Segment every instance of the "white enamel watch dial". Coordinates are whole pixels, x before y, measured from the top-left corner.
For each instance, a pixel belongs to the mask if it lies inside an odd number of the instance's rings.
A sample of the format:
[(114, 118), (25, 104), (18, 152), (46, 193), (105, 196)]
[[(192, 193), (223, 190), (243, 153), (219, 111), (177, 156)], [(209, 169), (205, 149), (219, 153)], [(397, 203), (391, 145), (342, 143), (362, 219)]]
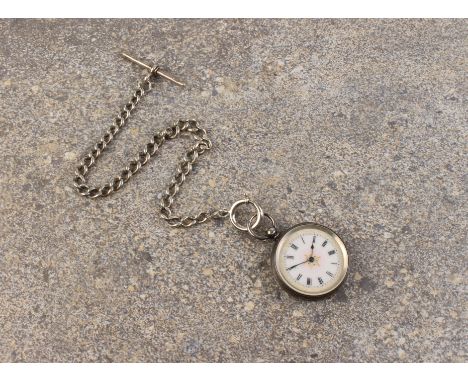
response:
[(306, 297), (317, 297), (330, 293), (340, 285), (346, 276), (348, 265), (348, 258), (346, 249), (341, 239), (331, 230), (326, 227), (312, 223), (303, 223), (291, 228), (282, 235), (273, 251), (272, 258), (272, 265), (279, 281), (288, 290)]

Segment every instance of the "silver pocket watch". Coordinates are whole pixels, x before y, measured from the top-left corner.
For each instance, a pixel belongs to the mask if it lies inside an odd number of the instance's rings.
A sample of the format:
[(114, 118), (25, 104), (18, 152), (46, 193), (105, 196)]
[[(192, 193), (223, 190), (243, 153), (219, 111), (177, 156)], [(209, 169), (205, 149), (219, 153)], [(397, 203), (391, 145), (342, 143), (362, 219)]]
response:
[[(325, 296), (336, 290), (342, 283), (346, 277), (348, 266), (348, 256), (346, 248), (340, 237), (333, 231), (327, 227), (314, 223), (306, 222), (295, 225), (279, 235), (275, 222), (268, 214), (264, 213), (258, 204), (248, 199), (243, 199), (233, 204), (230, 211), (230, 220), (238, 229), (249, 232), (251, 236), (263, 240), (274, 239), (275, 243), (271, 255), (271, 267), (280, 285), (287, 291), (295, 295), (310, 298)], [(256, 213), (249, 221), (246, 227), (238, 223), (236, 216), (236, 209), (243, 204), (250, 204), (255, 207)], [(264, 217), (268, 219), (271, 225), (262, 237), (255, 230), (257, 226)]]
[[(88, 185), (87, 178), (90, 169), (95, 166), (97, 160), (127, 123), (130, 116), (145, 95), (151, 91), (158, 77), (164, 78), (178, 85), (185, 86), (164, 72), (157, 66), (150, 66), (124, 53), (124, 57), (147, 69), (149, 73), (138, 84), (130, 99), (123, 107), (102, 137), (82, 160), (75, 172), (74, 185), (78, 193), (89, 198), (106, 197), (121, 189), (151, 158), (157, 154), (164, 143), (186, 134), (193, 138), (193, 143), (177, 166), (175, 174), (162, 194), (159, 204), (159, 216), (171, 226), (185, 228), (200, 224), (212, 219), (224, 219), (229, 217), (233, 225), (241, 231), (246, 231), (252, 236), (261, 240), (275, 240), (271, 261), (273, 271), (281, 286), (293, 294), (308, 298), (327, 295), (338, 288), (345, 278), (348, 266), (348, 257), (346, 248), (339, 236), (330, 229), (318, 224), (305, 222), (292, 227), (280, 234), (273, 218), (262, 210), (258, 204), (247, 198), (235, 202), (230, 209), (217, 209), (201, 212), (196, 215), (177, 216), (173, 213), (172, 204), (186, 178), (191, 172), (193, 166), (200, 156), (212, 148), (212, 143), (205, 129), (201, 128), (196, 120), (179, 120), (171, 126), (156, 133), (146, 145), (116, 177), (100, 186)], [(245, 225), (240, 224), (237, 218), (238, 208), (243, 205), (254, 206), (255, 213)], [(267, 222), (270, 227), (262, 231), (259, 227)]]

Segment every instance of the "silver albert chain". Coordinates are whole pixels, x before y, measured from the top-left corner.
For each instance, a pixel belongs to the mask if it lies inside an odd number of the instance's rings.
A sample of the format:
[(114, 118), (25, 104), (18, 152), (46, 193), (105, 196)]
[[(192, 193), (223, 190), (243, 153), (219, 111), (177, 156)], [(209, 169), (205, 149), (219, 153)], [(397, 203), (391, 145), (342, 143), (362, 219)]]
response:
[[(174, 216), (171, 209), (174, 199), (199, 156), (212, 148), (212, 143), (205, 130), (194, 120), (180, 120), (169, 127), (155, 134), (151, 140), (125, 168), (112, 181), (99, 187), (89, 186), (86, 180), (89, 171), (96, 163), (97, 159), (127, 122), (132, 113), (143, 97), (151, 91), (158, 75), (180, 86), (185, 86), (161, 70), (159, 66), (150, 66), (122, 52), (125, 58), (147, 69), (149, 73), (138, 84), (131, 98), (123, 107), (101, 139), (83, 159), (75, 172), (74, 185), (80, 195), (90, 198), (105, 197), (117, 191), (156, 154), (165, 141), (177, 138), (183, 134), (191, 135), (195, 141), (191, 148), (186, 152), (169, 184), (160, 199), (160, 217), (173, 227), (189, 227), (213, 219), (229, 218), (233, 225), (239, 230), (248, 232), (252, 237), (262, 240), (276, 240), (271, 259), (272, 267), (278, 281), (288, 292), (304, 297), (318, 297), (326, 295), (335, 290), (345, 279), (348, 266), (348, 254), (342, 240), (330, 229), (319, 224), (306, 222), (293, 226), (280, 235), (274, 219), (262, 210), (258, 204), (246, 197), (233, 203), (230, 209), (220, 209), (201, 212), (194, 216)], [(239, 223), (237, 217), (238, 209), (243, 205), (251, 205), (256, 212), (245, 225)], [(269, 227), (259, 232), (259, 224), (265, 220), (269, 221)]]

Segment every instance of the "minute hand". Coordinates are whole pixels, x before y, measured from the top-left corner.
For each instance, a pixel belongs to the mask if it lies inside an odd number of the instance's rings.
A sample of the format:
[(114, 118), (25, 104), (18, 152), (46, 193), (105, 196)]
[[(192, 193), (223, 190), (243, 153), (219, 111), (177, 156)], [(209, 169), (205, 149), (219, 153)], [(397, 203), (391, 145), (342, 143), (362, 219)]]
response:
[(304, 261), (300, 263), (294, 265), (286, 269), (287, 270), (289, 271), (290, 270), (298, 266), (307, 262), (309, 262), (309, 260), (305, 260), (307, 261)]

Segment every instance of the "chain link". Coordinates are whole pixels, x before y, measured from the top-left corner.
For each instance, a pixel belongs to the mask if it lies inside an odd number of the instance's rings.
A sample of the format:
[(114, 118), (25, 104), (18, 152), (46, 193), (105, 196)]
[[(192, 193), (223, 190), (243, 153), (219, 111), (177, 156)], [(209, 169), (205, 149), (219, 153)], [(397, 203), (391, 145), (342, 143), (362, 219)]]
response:
[(98, 158), (118, 133), (126, 124), (133, 110), (137, 107), (143, 96), (147, 94), (152, 90), (154, 78), (159, 68), (154, 66), (149, 74), (141, 81), (130, 100), (122, 109), (108, 130), (94, 147), (83, 159), (75, 172), (74, 185), (79, 194), (89, 198), (106, 197), (122, 188), (125, 183), (142, 168), (167, 140), (174, 139), (184, 133), (190, 134), (195, 139), (195, 143), (185, 154), (178, 166), (175, 174), (160, 199), (160, 217), (173, 227), (189, 227), (216, 218), (225, 218), (229, 216), (229, 211), (224, 209), (201, 212), (194, 216), (174, 216), (171, 209), (175, 197), (187, 176), (192, 170), (192, 166), (203, 153), (213, 147), (205, 129), (199, 127), (198, 122), (194, 120), (180, 120), (170, 127), (160, 132), (157, 132), (151, 140), (138, 155), (135, 159), (130, 161), (126, 167), (110, 182), (100, 187), (88, 186), (86, 179), (90, 169), (95, 165)]

